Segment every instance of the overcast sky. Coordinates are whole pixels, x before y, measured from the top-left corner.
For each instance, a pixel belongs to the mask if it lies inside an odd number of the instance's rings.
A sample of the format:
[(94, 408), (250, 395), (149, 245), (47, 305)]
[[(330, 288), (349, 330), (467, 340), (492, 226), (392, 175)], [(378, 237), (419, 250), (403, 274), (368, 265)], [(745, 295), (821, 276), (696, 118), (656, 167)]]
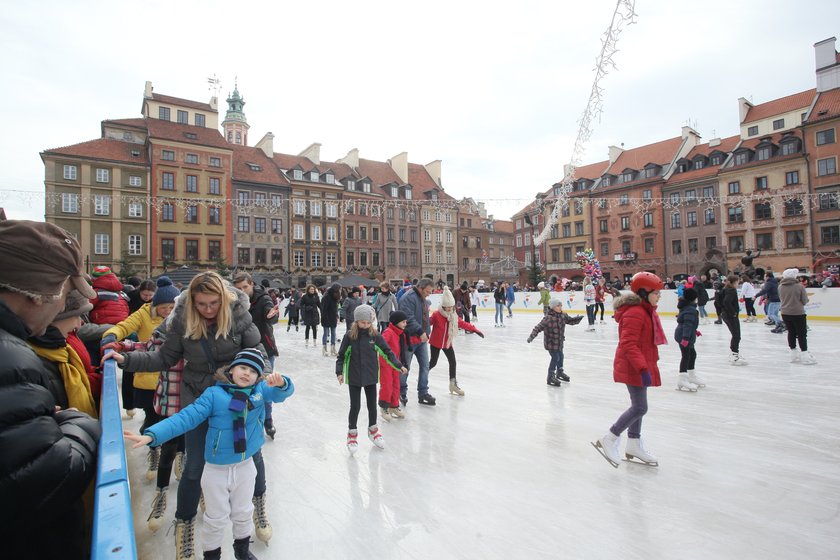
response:
[[(0, 1), (0, 66), (3, 78), (0, 93), (0, 116), (6, 131), (0, 138), (0, 203), (10, 218), (43, 220), (43, 196), (12, 194), (9, 190), (43, 192), (44, 169), (38, 152), (100, 137), (100, 120), (140, 116), (144, 82), (151, 80), (157, 93), (203, 101), (209, 101), (208, 76), (221, 78), (220, 113), (236, 76), (244, 99), (251, 146), (269, 130), (275, 134), (275, 151), (297, 154), (313, 142), (322, 143), (321, 159), (333, 161), (357, 147), (361, 157), (383, 161), (405, 150), (415, 164), (441, 159), (443, 187), (453, 196), (485, 200), (496, 217), (506, 219), (563, 175), (592, 82), (594, 61), (615, 6), (614, 0), (558, 0), (506, 2), (461, 0), (411, 2), (323, 0), (317, 2), (117, 1)], [(836, 0), (705, 0), (636, 0), (637, 21), (620, 35), (615, 69), (602, 82), (605, 92), (604, 112), (587, 147), (583, 164), (606, 159), (608, 145), (639, 146), (679, 135), (682, 126), (691, 123), (706, 140), (738, 133), (737, 99), (742, 96), (758, 104), (815, 86), (813, 43), (840, 34), (840, 3)]]

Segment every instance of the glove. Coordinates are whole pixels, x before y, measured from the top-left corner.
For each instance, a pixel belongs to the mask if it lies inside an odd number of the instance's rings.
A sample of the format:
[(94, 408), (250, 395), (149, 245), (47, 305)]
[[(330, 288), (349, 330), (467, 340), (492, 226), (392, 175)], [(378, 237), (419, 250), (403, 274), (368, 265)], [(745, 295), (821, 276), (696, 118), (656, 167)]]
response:
[(652, 383), (651, 373), (647, 370), (643, 370), (641, 373), (641, 377), (643, 385), (643, 386), (647, 387), (651, 385)]
[(100, 344), (100, 348), (101, 348), (108, 344), (111, 344), (116, 342), (116, 336), (113, 334), (109, 334), (105, 336), (101, 340)]
[(101, 345), (100, 349), (103, 354), (108, 350), (113, 350), (117, 352), (122, 352), (126, 349), (123, 344), (124, 343), (118, 342), (111, 342)]
[(684, 348), (688, 346), (689, 345), (689, 341), (690, 340), (684, 339), (680, 342), (680, 346), (684, 347)]
[(484, 338), (484, 334), (480, 331), (475, 331), (475, 334), (482, 338), (482, 339)]
[(702, 335), (702, 333), (700, 331), (696, 331), (695, 333), (697, 337), (703, 336)]

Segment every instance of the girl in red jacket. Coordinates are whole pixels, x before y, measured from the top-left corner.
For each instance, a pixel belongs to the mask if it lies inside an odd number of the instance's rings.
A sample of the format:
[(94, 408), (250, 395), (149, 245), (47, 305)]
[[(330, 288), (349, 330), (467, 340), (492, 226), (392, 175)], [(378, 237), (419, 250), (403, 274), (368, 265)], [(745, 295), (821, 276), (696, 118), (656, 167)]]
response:
[(444, 287), (440, 308), (432, 314), (430, 321), (432, 331), (429, 340), (431, 351), (431, 356), (428, 369), (433, 369), (437, 363), (441, 350), (446, 355), (449, 365), (449, 390), (451, 394), (463, 396), (464, 392), (458, 385), (456, 378), (456, 361), (453, 344), (459, 328), (463, 329), (468, 332), (474, 332), (483, 338), (484, 336), (475, 326), (462, 320), (455, 311), (455, 302), (454, 297), (448, 287)]
[(612, 426), (607, 434), (592, 444), (601, 455), (616, 468), (619, 466), (621, 433), (628, 429), (628, 440), (625, 452), (626, 460), (636, 459), (646, 465), (658, 466), (658, 460), (644, 448), (640, 435), (642, 419), (647, 411), (647, 386), (661, 386), (660, 375), (657, 364), (659, 358), (657, 346), (668, 343), (656, 310), (663, 284), (659, 277), (649, 272), (639, 272), (632, 277), (630, 289), (633, 293), (618, 298), (614, 301), (615, 319), (619, 324), (619, 340), (614, 359), (614, 381), (626, 384), (630, 395), (631, 405)]
[[(405, 413), (399, 408), (400, 382), (400, 371), (393, 368), (381, 355), (379, 359), (380, 367), (380, 389), (378, 403), (381, 410), (380, 415), (384, 420), (389, 421), (391, 417), (396, 418), (405, 418)], [(394, 354), (403, 364), (407, 363), (407, 354), (409, 347), (409, 337), (404, 331), (407, 324), (407, 315), (401, 311), (397, 310), (390, 313), (388, 326), (382, 331), (382, 336)]]

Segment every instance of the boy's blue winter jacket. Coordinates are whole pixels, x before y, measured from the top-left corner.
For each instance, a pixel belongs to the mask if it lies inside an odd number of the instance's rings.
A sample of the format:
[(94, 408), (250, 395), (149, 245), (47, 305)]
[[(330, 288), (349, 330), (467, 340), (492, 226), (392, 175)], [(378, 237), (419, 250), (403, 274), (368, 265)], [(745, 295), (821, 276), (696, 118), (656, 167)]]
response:
[(233, 385), (220, 382), (204, 391), (196, 401), (176, 414), (148, 428), (143, 434), (153, 438), (150, 446), (157, 447), (169, 440), (198, 427), (203, 421), (208, 420), (209, 426), (205, 446), (205, 462), (222, 465), (234, 464), (246, 460), (258, 451), (264, 443), (264, 423), (265, 411), (264, 404), (266, 399), (276, 403), (282, 402), (294, 393), (294, 385), (288, 377), (284, 376), (286, 384), (281, 388), (268, 386), (263, 380), (254, 387), (250, 399), (254, 409), (246, 410), (245, 423), (247, 447), (245, 453), (234, 452), (233, 427), (233, 416), (228, 407), (233, 396), (225, 389)]

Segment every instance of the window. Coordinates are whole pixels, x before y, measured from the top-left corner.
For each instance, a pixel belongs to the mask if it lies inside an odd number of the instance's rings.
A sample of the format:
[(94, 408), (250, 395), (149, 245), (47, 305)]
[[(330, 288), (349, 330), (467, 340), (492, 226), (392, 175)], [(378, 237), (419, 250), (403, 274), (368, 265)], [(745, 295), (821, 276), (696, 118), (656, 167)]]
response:
[(584, 226), (583, 222), (575, 222), (575, 235), (584, 235)]
[(320, 217), (322, 214), (322, 208), (321, 201), (317, 200), (311, 200), (310, 203), (310, 212), (311, 216), (316, 216)]
[(305, 256), (304, 251), (300, 250), (295, 250), (293, 253), (293, 260), (294, 266), (301, 267), (305, 264)]
[(247, 216), (238, 216), (238, 232), (245, 233), (250, 232), (250, 218)]
[(821, 244), (834, 244), (832, 245), (840, 244), (840, 225), (834, 225), (830, 226), (825, 226), (821, 227)]
[(161, 159), (167, 161), (174, 161), (175, 159), (175, 152), (171, 150), (162, 150)]
[(311, 255), (311, 259), (312, 267), (313, 267), (317, 268), (321, 266), (321, 253), (319, 252), (313, 252)]
[(722, 156), (719, 154), (715, 154), (711, 156), (710, 161), (710, 165), (715, 166), (719, 166), (722, 162)]
[(198, 223), (198, 206), (194, 205), (186, 206), (185, 223)]
[(62, 193), (61, 197), (62, 201), (62, 213), (79, 213), (79, 195), (72, 193)]
[(568, 217), (570, 214), (570, 208), (568, 204), (569, 203), (564, 203), (561, 210), (562, 216), (563, 217)]
[(785, 177), (785, 185), (794, 185), (799, 184), (799, 175), (798, 171), (789, 171), (791, 172), (786, 172)]
[(742, 253), (744, 249), (744, 240), (743, 236), (730, 236), (729, 239), (729, 251), (731, 252)]
[(694, 169), (701, 169), (705, 167), (705, 163), (703, 159), (698, 159), (693, 162)]
[(572, 254), (572, 248), (570, 247), (564, 247), (563, 250), (564, 261), (562, 262), (571, 262), (573, 261)]
[(677, 212), (671, 214), (671, 228), (674, 229), (681, 228), (681, 214)]
[(142, 180), (140, 176), (131, 175), (130, 177), (129, 175), (129, 186), (134, 187), (138, 187), (142, 186)]
[(265, 248), (255, 248), (254, 253), (255, 260), (254, 258), (255, 265), (263, 265), (267, 264), (266, 254), (267, 252)]
[(266, 233), (266, 229), (267, 219), (262, 217), (254, 217), (254, 232), (257, 233), (262, 233), (262, 234)]
[[(298, 169), (294, 169), (292, 173), (293, 175), (293, 179), (298, 180), (302, 180), (302, 170)], [(302, 262), (301, 265), (302, 267)]]
[(689, 211), (691, 212), (687, 212), (687, 218), (686, 223), (687, 227), (692, 227), (697, 226), (697, 215), (695, 211)]
[(625, 172), (620, 175), (620, 181), (624, 183), (631, 182), (633, 179), (634, 173), (632, 172)]
[(773, 121), (773, 130), (778, 130), (784, 128), (785, 124), (785, 123), (784, 119), (778, 119)]
[(608, 233), (608, 220), (602, 218), (599, 222), (600, 225), (599, 230), (602, 233)]
[(819, 210), (836, 210), (840, 205), (840, 193), (836, 192), (831, 193), (823, 193), (819, 195)]
[[(327, 251), (326, 254), (325, 263), (327, 268), (335, 268), (337, 265), (337, 253), (333, 251)], [(378, 258), (378, 254), (377, 255)]]
[(771, 206), (769, 202), (759, 203), (755, 204), (754, 209), (755, 216), (755, 220), (770, 219), (772, 216)]
[(768, 187), (768, 181), (766, 176), (761, 176), (763, 177), (756, 177), (755, 182), (755, 186), (756, 190), (766, 190)]
[(167, 261), (171, 261), (175, 259), (175, 243), (174, 239), (161, 239), (161, 254), (162, 260)]
[(250, 248), (238, 248), (238, 263), (242, 265), (243, 264), (250, 264), (251, 254)]
[(645, 189), (644, 191), (643, 189), (642, 197), (644, 201), (650, 201), (652, 198), (652, 191), (649, 189)]
[(743, 208), (738, 206), (728, 208), (728, 220), (730, 223), (739, 222), (743, 222)]
[(368, 212), (367, 211), (368, 205), (365, 203), (361, 203), (360, 201), (359, 206), (359, 215), (362, 216), (366, 216)]
[(398, 187), (396, 186), (391, 186), (391, 190), (390, 188), (392, 198), (398, 198)]
[(209, 180), (209, 194), (217, 195), (221, 194), (220, 191), (220, 178), (210, 177)]
[(306, 207), (306, 201), (300, 200), (294, 200), (294, 211), (295, 215), (305, 215)]
[(195, 113), (194, 118), (195, 122), (195, 126), (201, 127), (205, 127), (205, 115), (199, 113)]
[(209, 166), (212, 167), (221, 167), (221, 159), (218, 157), (209, 157)]
[(346, 254), (345, 260), (345, 264), (348, 266), (354, 266), (355, 264), (355, 251), (347, 251)]
[(649, 227), (653, 227), (654, 223), (653, 222), (653, 214), (649, 212), (646, 212), (643, 217), (643, 219), (644, 227), (649, 228)]
[(96, 168), (96, 183), (108, 183), (110, 179), (110, 171), (107, 169), (102, 169)]
[(748, 136), (754, 136), (758, 134), (758, 126), (750, 126), (748, 129)]
[(672, 254), (674, 255), (678, 255), (682, 254), (682, 241), (680, 240), (673, 240), (672, 243)]
[[(408, 201), (412, 199), (412, 193), (411, 189), (406, 188), (404, 192), (405, 193), (405, 197)], [(365, 192), (370, 192), (370, 187), (369, 183), (365, 183), (366, 188)]]
[(142, 255), (142, 235), (128, 235), (128, 255), (135, 256)]
[(95, 236), (95, 242), (94, 253), (98, 255), (110, 255), (110, 236), (107, 234), (96, 233)]
[(174, 221), (174, 205), (168, 202), (163, 204), (161, 214), (161, 221), (170, 222)]
[(786, 244), (787, 248), (804, 248), (805, 242), (804, 230), (794, 230), (786, 232)]
[(394, 241), (394, 228), (392, 227), (388, 227), (386, 231), (388, 241)]
[(803, 205), (801, 199), (791, 199), (784, 202), (785, 210), (785, 216), (799, 216), (804, 214), (804, 210)]
[(680, 201), (680, 194), (678, 193), (671, 193), (670, 198), (670, 200), (671, 204), (675, 205), (679, 205)]
[(131, 202), (128, 206), (128, 216), (134, 218), (141, 218), (143, 214), (143, 204)]
[(368, 230), (367, 226), (361, 226), (360, 224), (359, 229), (359, 240), (367, 241), (368, 236), (367, 232)]
[(820, 145), (829, 144), (835, 143), (835, 129), (828, 129), (823, 131), (818, 131), (816, 134), (816, 145)]
[(773, 233), (760, 233), (756, 235), (756, 247), (759, 249), (764, 250), (773, 248)]
[(696, 201), (696, 191), (693, 189), (686, 191), (684, 197), (687, 202), (692, 202)]
[(212, 225), (221, 225), (221, 220), (220, 216), (221, 216), (219, 207), (212, 206), (208, 208), (208, 223)]
[(749, 152), (745, 151), (735, 153), (734, 160), (734, 165), (741, 165), (745, 164), (749, 162)]
[(170, 119), (170, 108), (166, 107), (159, 107), (159, 119), (169, 121)]
[(598, 208), (601, 209), (606, 209), (607, 205), (607, 202), (605, 198), (601, 198), (598, 202)]
[(294, 234), (293, 236), (295, 240), (303, 240), (304, 238), (304, 228), (303, 224), (294, 224), (294, 229), (293, 227)]
[(735, 182), (730, 182), (728, 185), (728, 190), (729, 194), (736, 194), (740, 193), (740, 185), (739, 181), (733, 181)]
[(95, 215), (99, 215), (106, 216), (110, 215), (110, 207), (111, 199), (110, 195), (95, 195), (94, 197)]
[(197, 181), (197, 176), (193, 175), (186, 175), (186, 192), (190, 192), (194, 193), (198, 192)]
[(326, 216), (329, 218), (337, 218), (337, 213), (338, 207), (337, 203), (333, 203), (327, 202), (326, 205)]
[(609, 243), (607, 242), (602, 242), (600, 245), (600, 254), (603, 258), (604, 257), (609, 255)]
[(576, 201), (575, 202), (575, 210), (574, 210), (576, 215), (583, 215), (584, 203), (582, 200), (578, 200)]
[(355, 226), (351, 224), (346, 225), (345, 239), (348, 240), (353, 240), (355, 237)]
[(716, 223), (716, 212), (714, 208), (709, 208), (704, 211), (704, 223), (707, 225)]
[(629, 204), (629, 195), (625, 194), (622, 194), (620, 197), (620, 205), (625, 205)]
[(311, 238), (310, 239), (314, 241), (319, 241), (321, 240), (321, 236), (322, 230), (320, 225), (312, 225), (310, 231)]
[(688, 251), (690, 254), (693, 253), (695, 254), (698, 253), (698, 239), (694, 238), (692, 239), (688, 239)]
[(400, 228), (399, 231), (399, 240), (400, 242), (404, 242), (406, 241), (406, 237), (405, 232), (406, 234), (406, 229), (404, 228)]
[(715, 236), (705, 237), (705, 247), (708, 249), (714, 248), (717, 246), (716, 242), (716, 238)]
[(199, 156), (196, 154), (187, 153), (185, 156), (185, 163), (190, 164), (198, 164), (199, 162)]
[(164, 190), (174, 190), (174, 174), (170, 172), (163, 172), (162, 177), (162, 184), (161, 188)]
[(63, 165), (63, 178), (66, 180), (70, 180), (75, 181), (77, 178), (77, 166), (73, 165)]
[[(399, 262), (400, 266), (405, 266), (406, 264), (406, 253), (402, 250), (399, 254)], [(415, 253), (412, 253), (412, 262), (414, 262), (414, 257)]]
[(221, 241), (217, 240), (208, 240), (208, 259), (214, 261), (222, 259), (221, 246)]
[(337, 227), (335, 226), (327, 226), (326, 230), (327, 236), (326, 240), (334, 242), (337, 241)]
[[(379, 228), (377, 227), (372, 227), (371, 238), (372, 241), (379, 241)], [(416, 230), (412, 230), (412, 234), (416, 234)], [(412, 241), (416, 241), (416, 239), (412, 239)]]
[[(644, 238), (644, 250), (646, 254), (650, 254), (654, 253), (655, 249), (654, 242), (654, 238)], [(623, 253), (630, 253), (630, 242), (622, 242), (627, 244), (626, 245), (627, 250)]]
[(435, 241), (439, 243), (442, 242), (442, 233), (440, 230), (436, 230), (435, 233)]
[(821, 159), (817, 161), (818, 171), (818, 176), (822, 176), (827, 175), (836, 174), (836, 158), (829, 158)]
[(180, 124), (188, 124), (188, 112), (183, 110), (177, 110), (177, 122)]
[(630, 219), (628, 216), (624, 216), (622, 217), (621, 218), (621, 231), (625, 231), (630, 229)]

